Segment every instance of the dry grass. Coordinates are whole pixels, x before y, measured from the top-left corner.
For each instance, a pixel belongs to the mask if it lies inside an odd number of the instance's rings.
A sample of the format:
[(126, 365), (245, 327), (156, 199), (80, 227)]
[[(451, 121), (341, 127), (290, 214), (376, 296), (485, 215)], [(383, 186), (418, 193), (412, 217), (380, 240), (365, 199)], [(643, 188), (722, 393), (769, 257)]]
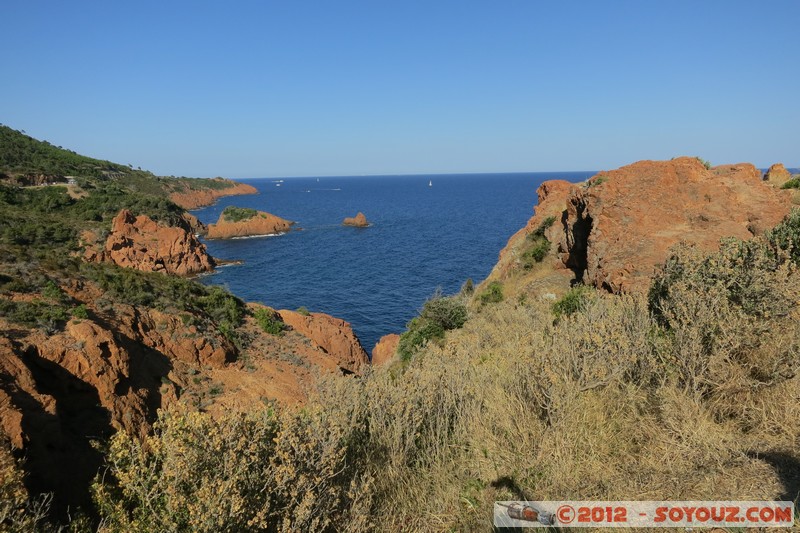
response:
[[(492, 501), (508, 499), (792, 499), (784, 473), (758, 457), (778, 452), (800, 458), (797, 418), (800, 413), (800, 377), (773, 373), (769, 383), (750, 372), (753, 361), (740, 358), (741, 343), (721, 342), (712, 354), (690, 354), (695, 341), (691, 331), (663, 332), (649, 315), (644, 297), (596, 296), (584, 311), (555, 321), (548, 302), (534, 302), (526, 306), (505, 302), (486, 307), (461, 329), (449, 333), (444, 347), (429, 345), (408, 362), (372, 374), (361, 380), (332, 379), (321, 385), (320, 396), (302, 411), (279, 413), (273, 421), (274, 435), (268, 439), (241, 430), (240, 414), (215, 421), (195, 413), (168, 416), (162, 434), (149, 443), (158, 454), (180, 454), (187, 444), (171, 435), (187, 418), (200, 426), (192, 452), (164, 470), (181, 475), (170, 482), (161, 473), (155, 493), (175, 497), (175, 487), (196, 487), (181, 493), (171, 509), (188, 509), (192, 530), (222, 530), (255, 525), (271, 530), (481, 531), (491, 529)], [(765, 360), (797, 360), (797, 328), (782, 323), (747, 343)], [(231, 488), (231, 470), (261, 481), (263, 493), (246, 494)], [(126, 478), (114, 460), (121, 451), (112, 447), (112, 469), (125, 487), (142, 482), (144, 472)], [(676, 366), (677, 356), (726, 361), (733, 370), (716, 363)], [(243, 448), (218, 446), (218, 435), (235, 435)], [(124, 528), (110, 527), (122, 514), (106, 514), (110, 529), (148, 529), (123, 520)], [(243, 523), (231, 507), (254, 510)], [(227, 467), (198, 468), (210, 459)], [(247, 452), (260, 441), (264, 453)], [(133, 447), (127, 454), (137, 457), (143, 449)]]

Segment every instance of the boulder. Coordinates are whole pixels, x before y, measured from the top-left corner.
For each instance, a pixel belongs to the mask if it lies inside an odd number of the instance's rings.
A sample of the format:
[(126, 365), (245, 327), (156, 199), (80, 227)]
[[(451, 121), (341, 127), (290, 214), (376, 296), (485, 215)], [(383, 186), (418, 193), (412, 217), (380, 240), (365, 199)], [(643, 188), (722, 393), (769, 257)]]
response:
[(360, 374), (369, 364), (369, 357), (348, 322), (323, 313), (302, 314), (295, 311), (285, 310), (279, 310), (279, 314), (283, 322), (302, 335), (308, 338), (335, 360), (344, 374)]
[(397, 334), (389, 334), (380, 338), (378, 342), (373, 349), (372, 352), (371, 364), (374, 366), (379, 366), (385, 364), (393, 359), (396, 355), (398, 345), (401, 336)]
[(346, 226), (359, 227), (367, 227), (370, 225), (363, 213), (360, 212), (359, 211), (355, 217), (348, 217), (343, 220), (342, 224)]
[(791, 179), (792, 175), (782, 163), (776, 163), (769, 167), (764, 177), (764, 180), (777, 187), (782, 186), (787, 181)]

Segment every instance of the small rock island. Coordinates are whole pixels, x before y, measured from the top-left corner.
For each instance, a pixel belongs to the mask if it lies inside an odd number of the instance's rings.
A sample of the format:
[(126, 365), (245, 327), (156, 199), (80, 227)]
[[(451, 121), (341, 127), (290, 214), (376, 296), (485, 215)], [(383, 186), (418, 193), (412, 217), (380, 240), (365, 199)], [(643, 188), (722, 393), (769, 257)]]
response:
[(362, 212), (358, 212), (355, 217), (348, 217), (343, 220), (342, 224), (346, 226), (359, 227), (361, 228), (368, 227), (370, 224)]
[(209, 224), (206, 237), (210, 239), (224, 239), (240, 237), (273, 235), (283, 233), (291, 229), (295, 222), (284, 219), (269, 213), (249, 208), (243, 208), (228, 206), (222, 212), (216, 224)]

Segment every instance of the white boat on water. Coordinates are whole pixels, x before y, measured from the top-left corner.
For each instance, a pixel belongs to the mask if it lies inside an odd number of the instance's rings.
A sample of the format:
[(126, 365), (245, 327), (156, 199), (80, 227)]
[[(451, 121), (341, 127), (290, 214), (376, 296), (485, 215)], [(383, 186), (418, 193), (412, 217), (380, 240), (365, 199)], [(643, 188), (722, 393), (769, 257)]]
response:
[(429, 180), (429, 187), (432, 187), (432, 180)]

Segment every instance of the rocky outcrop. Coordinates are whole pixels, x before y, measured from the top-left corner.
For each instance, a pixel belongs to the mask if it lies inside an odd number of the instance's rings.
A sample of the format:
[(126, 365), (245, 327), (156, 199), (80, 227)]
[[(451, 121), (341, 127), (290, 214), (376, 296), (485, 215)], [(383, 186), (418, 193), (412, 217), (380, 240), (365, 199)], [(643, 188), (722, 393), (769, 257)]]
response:
[(310, 339), (319, 347), (337, 362), (338, 367), (346, 374), (361, 373), (370, 362), (366, 352), (348, 322), (323, 313), (311, 313), (307, 315), (288, 310), (280, 310), (279, 314), (283, 322), (302, 335)]
[(243, 220), (234, 221), (228, 220), (224, 211), (220, 216), (216, 224), (209, 224), (206, 235), (209, 239), (222, 239), (239, 237), (273, 235), (287, 232), (296, 223), (262, 211), (255, 211), (251, 217)]
[(214, 178), (208, 181), (216, 186), (197, 190), (187, 189), (176, 190), (170, 193), (170, 200), (185, 209), (195, 209), (213, 204), (221, 197), (242, 195), (257, 194), (258, 192), (256, 188), (250, 185), (236, 182), (231, 180), (220, 178)]
[[(11, 323), (0, 316), (0, 440), (9, 442), (25, 457), (26, 483), (32, 494), (54, 492), (57, 513), (74, 506), (89, 506), (89, 485), (102, 467), (102, 454), (91, 441), (105, 442), (117, 429), (141, 436), (150, 431), (158, 410), (176, 402), (215, 414), (237, 409), (246, 411), (267, 400), (287, 404), (303, 403), (313, 393), (321, 375), (361, 374), (369, 364), (366, 353), (347, 322), (321, 313), (306, 315), (291, 311), (280, 311), (280, 317), (292, 329), (283, 335), (272, 335), (261, 330), (254, 316), (246, 316), (236, 332), (249, 341), (241, 353), (201, 312), (189, 310), (166, 312), (142, 306), (133, 306), (117, 301), (109, 306), (109, 294), (92, 282), (76, 279), (60, 286), (72, 305), (83, 304), (88, 318), (70, 320), (49, 333)], [(10, 299), (31, 299), (31, 293), (3, 294)], [(264, 306), (248, 304), (253, 311)]]
[(669, 248), (681, 241), (709, 250), (716, 249), (722, 237), (746, 239), (778, 224), (790, 210), (789, 196), (762, 181), (760, 172), (751, 164), (723, 165), (708, 169), (696, 158), (683, 157), (668, 161), (641, 161), (610, 172), (602, 172), (591, 178), (585, 186), (572, 188), (566, 203), (559, 249), (561, 261), (576, 273), (576, 277), (588, 283), (615, 293), (645, 291), (656, 267), (667, 258)]
[[(552, 180), (542, 183), (537, 190), (538, 202), (534, 209), (534, 216), (530, 218), (527, 224), (509, 239), (508, 244), (501, 251), (498, 260), (487, 281), (506, 278), (520, 268), (519, 261), (527, 236), (533, 232), (549, 217), (554, 217), (557, 221), (545, 231), (545, 235), (551, 243), (559, 243), (563, 234), (563, 226), (561, 221), (568, 197), (575, 185), (563, 180)], [(552, 258), (546, 260), (553, 266), (563, 268), (562, 263)]]
[(135, 216), (128, 210), (123, 210), (113, 219), (111, 231), (107, 238), (103, 249), (87, 248), (84, 258), (89, 261), (110, 262), (120, 266), (144, 271), (159, 272), (182, 275), (190, 275), (212, 270), (215, 265), (213, 258), (208, 254), (205, 247), (195, 236), (190, 223), (184, 220), (180, 226), (166, 226), (160, 225), (145, 215)]
[(363, 213), (360, 212), (359, 211), (355, 217), (348, 217), (343, 220), (342, 224), (346, 226), (359, 227), (367, 227), (370, 225)]
[(773, 185), (779, 187), (783, 185), (786, 181), (790, 180), (792, 176), (791, 174), (782, 163), (776, 163), (769, 167), (764, 177), (764, 180)]
[(380, 338), (378, 342), (372, 350), (371, 364), (374, 366), (379, 366), (387, 363), (395, 358), (400, 339), (400, 335), (396, 334), (389, 334)]
[(102, 465), (102, 453), (91, 444), (93, 440), (103, 442), (116, 430), (121, 429), (136, 435), (147, 434), (158, 410), (177, 400), (181, 390), (191, 385), (185, 373), (186, 368), (219, 368), (235, 353), (235, 349), (225, 338), (208, 338), (183, 326), (177, 317), (152, 310), (117, 304), (113, 315), (100, 317), (93, 309), (94, 319), (70, 320), (62, 330), (50, 335), (36, 329), (24, 331), (0, 319), (0, 430), (26, 457), (27, 485), (33, 493), (56, 492), (56, 507), (88, 505), (87, 488)]

